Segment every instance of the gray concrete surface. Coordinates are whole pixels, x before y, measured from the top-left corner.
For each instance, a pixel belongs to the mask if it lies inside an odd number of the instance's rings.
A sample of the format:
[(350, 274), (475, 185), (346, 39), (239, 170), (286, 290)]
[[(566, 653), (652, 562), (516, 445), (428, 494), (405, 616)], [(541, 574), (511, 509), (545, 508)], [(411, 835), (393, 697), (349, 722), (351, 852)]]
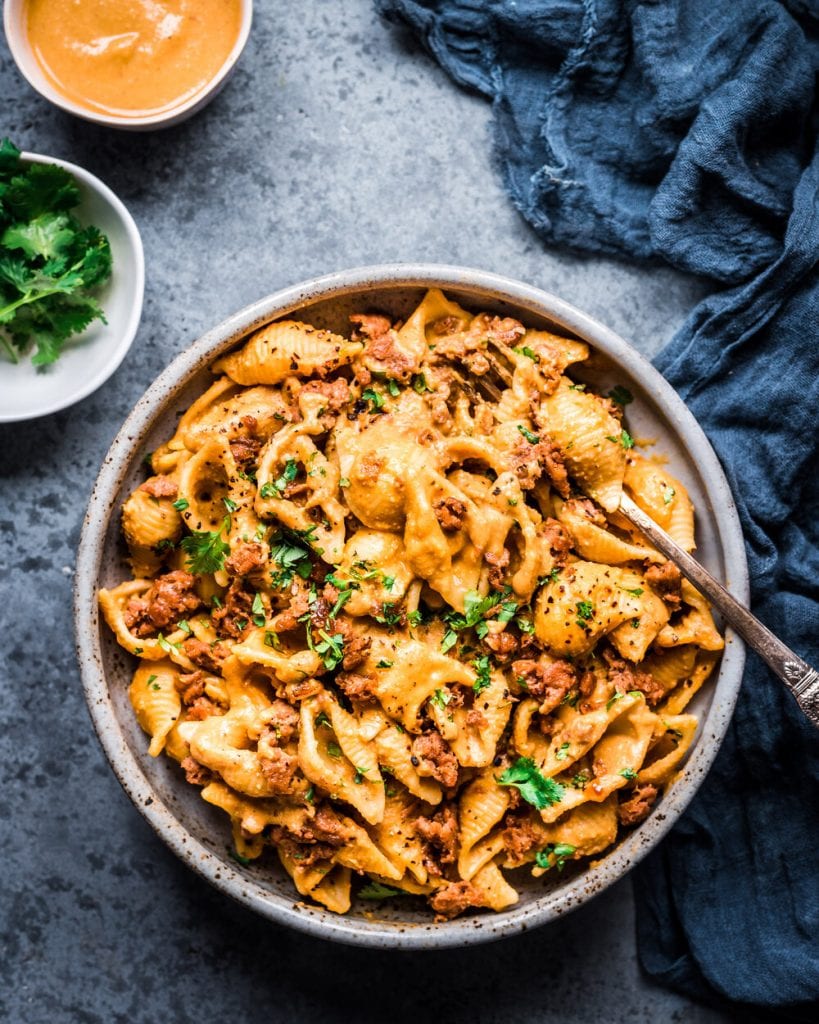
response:
[(131, 209), (143, 233), (148, 268), (144, 319), (134, 347), (117, 374), (96, 394), (66, 412), (32, 423), (0, 428), (0, 660), (0, 1019), (18, 1024), (241, 1022), (526, 1022), (553, 1020), (566, 1024), (674, 1021), (708, 1024), (723, 1019), (643, 980), (636, 963), (630, 883), (626, 880), (572, 917), (532, 934), (469, 951), (400, 955), (336, 947), (274, 927), (229, 902), (179, 865), (129, 804), (102, 757), (85, 710), (72, 650), (70, 601), (74, 558), (81, 518), (98, 465), (124, 416), (160, 369), (207, 326), (274, 288), (341, 267), (395, 259), (448, 261), (504, 272), (554, 291), (597, 315), (651, 354), (668, 338), (700, 295), (700, 286), (665, 269), (644, 270), (547, 252), (510, 206), (489, 161), (487, 105), (455, 88), (408, 40), (379, 23), (368, 1), (259, 4), (253, 34), (238, 73), (221, 96), (199, 118), (165, 134), (132, 135), (101, 130), (65, 116), (31, 93), (0, 47), (1, 130), (23, 147), (83, 164), (113, 187)]

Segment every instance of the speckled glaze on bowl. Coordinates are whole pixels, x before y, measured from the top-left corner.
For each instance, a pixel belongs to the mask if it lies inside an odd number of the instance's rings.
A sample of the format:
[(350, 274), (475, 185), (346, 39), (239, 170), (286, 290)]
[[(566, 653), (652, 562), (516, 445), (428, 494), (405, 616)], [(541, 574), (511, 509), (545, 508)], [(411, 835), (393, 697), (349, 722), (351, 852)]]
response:
[(119, 648), (97, 612), (97, 587), (114, 585), (125, 576), (118, 512), (121, 501), (143, 476), (142, 455), (172, 434), (179, 414), (205, 386), (211, 362), (261, 325), (292, 313), (318, 326), (345, 330), (349, 312), (376, 308), (402, 317), (416, 304), (427, 287), (439, 286), (465, 307), (516, 316), (529, 326), (552, 326), (590, 342), (597, 354), (577, 375), (596, 386), (625, 384), (637, 398), (629, 408), (629, 426), (638, 436), (658, 438), (656, 450), (668, 456), (671, 467), (689, 489), (698, 513), (699, 557), (739, 600), (748, 600), (747, 566), (738, 518), (722, 469), (702, 430), (672, 388), (643, 357), (607, 328), (558, 298), (532, 287), (485, 272), (438, 265), (398, 264), (344, 271), (280, 291), (242, 310), (192, 344), (148, 388), (113, 443), (97, 479), (83, 528), (76, 569), (75, 616), (78, 655), (89, 709), (105, 753), (126, 792), (157, 833), (182, 860), (221, 891), (272, 920), (329, 940), (385, 948), (441, 948), (490, 941), (539, 926), (582, 905), (621, 877), (661, 840), (684, 810), (712, 764), (726, 730), (741, 681), (745, 648), (730, 631), (717, 678), (696, 697), (692, 708), (701, 717), (698, 735), (684, 771), (646, 821), (590, 868), (569, 868), (562, 874), (535, 881), (518, 872), (512, 881), (522, 891), (519, 905), (498, 914), (481, 912), (436, 925), (428, 909), (411, 900), (398, 899), (379, 905), (355, 903), (347, 916), (339, 916), (302, 901), (273, 856), (244, 868), (229, 857), (230, 833), (225, 814), (205, 803), (168, 758), (150, 759), (146, 739), (137, 726), (126, 695), (134, 660)]

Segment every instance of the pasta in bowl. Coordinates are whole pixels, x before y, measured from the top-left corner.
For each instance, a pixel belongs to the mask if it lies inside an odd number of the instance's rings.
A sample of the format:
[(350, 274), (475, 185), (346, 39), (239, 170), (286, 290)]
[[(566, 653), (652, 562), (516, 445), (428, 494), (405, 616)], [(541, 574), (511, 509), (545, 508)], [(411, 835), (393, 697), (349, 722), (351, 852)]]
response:
[[(122, 558), (110, 562), (98, 597), (107, 625), (137, 667), (116, 664), (118, 717), (147, 772), (164, 804), (184, 799), (189, 830), (226, 872), (282, 900), (270, 915), (350, 941), (428, 946), (486, 939), (551, 915), (562, 897), (566, 906), (604, 886), (640, 854), (640, 837), (674, 819), (702, 768), (701, 718), (716, 729), (711, 677), (720, 661), (717, 698), (737, 647), (726, 650), (705, 602), (616, 511), (622, 488), (689, 550), (694, 544), (694, 511), (670, 444), (671, 463), (641, 444), (639, 405), (596, 348), (590, 349), (579, 328), (453, 288), (417, 287), (399, 293), (362, 289), (284, 314), (214, 351), (185, 393), (171, 391), (180, 418), (165, 432), (154, 420), (149, 475), (131, 466), (120, 518), (133, 578), (123, 580)], [(494, 352), (503, 352), (506, 380), (487, 389)], [(148, 737), (141, 741), (130, 727), (134, 717)], [(302, 899), (287, 901), (287, 885)]]

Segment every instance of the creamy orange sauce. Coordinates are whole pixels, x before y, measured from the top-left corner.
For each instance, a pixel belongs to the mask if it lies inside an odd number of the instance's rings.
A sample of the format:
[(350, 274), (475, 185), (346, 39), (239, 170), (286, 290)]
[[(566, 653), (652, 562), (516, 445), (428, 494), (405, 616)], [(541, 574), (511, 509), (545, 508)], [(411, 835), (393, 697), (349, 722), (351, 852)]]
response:
[(139, 117), (173, 109), (197, 94), (214, 78), (227, 59), (239, 35), (241, 20), (241, 0), (26, 0), (27, 33), (34, 53), (52, 86), (73, 102), (92, 110), (122, 116)]

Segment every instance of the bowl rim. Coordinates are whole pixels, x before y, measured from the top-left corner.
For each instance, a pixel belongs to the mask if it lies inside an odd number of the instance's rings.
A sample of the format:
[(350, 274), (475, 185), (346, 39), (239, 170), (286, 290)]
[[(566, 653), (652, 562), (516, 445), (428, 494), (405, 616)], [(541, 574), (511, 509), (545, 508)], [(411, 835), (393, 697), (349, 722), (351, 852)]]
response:
[(597, 320), (541, 289), (489, 272), (439, 264), (394, 263), (337, 272), (279, 290), (233, 314), (181, 352), (142, 395), (113, 442), (94, 486), (83, 525), (76, 566), (75, 617), (77, 652), (88, 708), (105, 754), (127, 794), (160, 837), (183, 861), (222, 892), (271, 920), (318, 937), (357, 946), (402, 949), (460, 947), (494, 940), (538, 927), (583, 904), (622, 877), (663, 838), (684, 811), (711, 766), (728, 727), (741, 682), (745, 647), (730, 628), (710, 707), (682, 775), (664, 796), (662, 810), (623, 839), (592, 871), (515, 909), (438, 924), (381, 922), (342, 916), (302, 903), (297, 895), (290, 903), (264, 889), (226, 858), (205, 846), (187, 832), (149, 784), (125, 740), (108, 695), (100, 648), (96, 595), (108, 518), (120, 487), (156, 417), (195, 373), (255, 327), (293, 312), (304, 304), (372, 289), (436, 286), (467, 291), (478, 303), (482, 297), (508, 302), (525, 312), (544, 315), (588, 341), (631, 372), (650, 393), (689, 452), (695, 451), (697, 464), (711, 507), (728, 579), (725, 584), (738, 600), (748, 602), (749, 588), (744, 542), (734, 502), (721, 466), (701, 427), (671, 386), (643, 356)]
[(248, 40), (253, 18), (253, 0), (241, 0), (241, 21), (237, 40), (221, 67), (205, 86), (183, 103), (168, 110), (139, 117), (129, 117), (105, 113), (84, 107), (65, 96), (51, 85), (38, 63), (30, 47), (23, 17), (26, 0), (4, 0), (3, 21), (8, 46), (17, 69), (32, 89), (49, 102), (68, 113), (90, 122), (108, 127), (130, 130), (149, 130), (178, 124), (200, 110), (217, 95), (234, 69)]
[[(62, 159), (22, 150), (19, 158), (25, 163), (54, 164), (68, 171), (80, 183), (103, 200), (124, 227), (126, 243), (133, 255), (135, 270), (131, 286), (133, 297), (128, 317), (116, 343), (110, 345), (110, 357), (95, 374), (83, 380), (76, 389), (66, 392), (52, 401), (24, 413), (7, 414), (0, 408), (0, 423), (24, 422), (55, 413), (79, 402), (98, 389), (119, 367), (135, 339), (141, 320), (144, 299), (145, 269), (144, 251), (140, 233), (135, 221), (127, 208), (111, 188), (85, 168)], [(100, 338), (99, 343), (104, 344), (106, 339)]]

